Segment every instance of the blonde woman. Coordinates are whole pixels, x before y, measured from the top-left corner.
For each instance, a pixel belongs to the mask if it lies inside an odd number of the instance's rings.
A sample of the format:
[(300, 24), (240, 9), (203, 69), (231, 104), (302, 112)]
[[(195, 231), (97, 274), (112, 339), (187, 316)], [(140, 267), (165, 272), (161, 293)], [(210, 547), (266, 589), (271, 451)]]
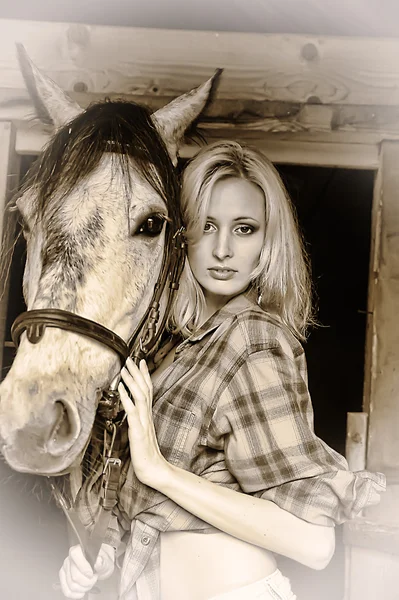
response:
[[(275, 168), (259, 151), (231, 142), (222, 142), (202, 149), (185, 170), (182, 191), (182, 207), (187, 230), (188, 257), (173, 317), (173, 337), (158, 354), (155, 371), (150, 375), (144, 361), (137, 368), (130, 359), (122, 371), (123, 383), (119, 389), (128, 418), (131, 459), (119, 493), (119, 523), (131, 520), (132, 526), (121, 574), (120, 599), (175, 600), (295, 600), (289, 581), (278, 569), (279, 553), (317, 570), (326, 567), (334, 551), (334, 524), (350, 519), (366, 506), (377, 502), (385, 484), (382, 474), (348, 471), (346, 460), (315, 436), (302, 341), (311, 318), (310, 284), (306, 259), (291, 205)], [(60, 573), (63, 592), (70, 598), (79, 598), (113, 569), (117, 537), (111, 544), (105, 544), (94, 574), (78, 548), (72, 549)]]

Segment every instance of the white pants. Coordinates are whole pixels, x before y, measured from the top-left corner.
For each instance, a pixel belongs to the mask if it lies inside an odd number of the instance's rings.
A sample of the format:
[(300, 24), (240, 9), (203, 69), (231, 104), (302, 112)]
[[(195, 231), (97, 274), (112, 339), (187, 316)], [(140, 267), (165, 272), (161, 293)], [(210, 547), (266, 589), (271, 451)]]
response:
[(258, 581), (240, 588), (213, 597), (208, 600), (296, 600), (296, 596), (292, 592), (289, 579), (283, 576), (278, 568), (274, 573)]

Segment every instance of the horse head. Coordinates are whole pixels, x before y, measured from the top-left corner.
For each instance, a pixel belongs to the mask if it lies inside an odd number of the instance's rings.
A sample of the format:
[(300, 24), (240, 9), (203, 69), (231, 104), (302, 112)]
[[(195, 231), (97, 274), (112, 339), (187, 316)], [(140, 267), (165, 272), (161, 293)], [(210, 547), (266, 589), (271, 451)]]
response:
[[(186, 129), (204, 108), (212, 88), (214, 77), (151, 115), (143, 106), (123, 101), (107, 101), (94, 104), (83, 110), (31, 62), (23, 49), (19, 48), (20, 62), (26, 83), (40, 117), (54, 126), (54, 135), (37, 160), (27, 183), (16, 201), (16, 206), (21, 216), (27, 247), (27, 257), (23, 283), (23, 291), (28, 311), (56, 309), (73, 313), (101, 325), (127, 341), (138, 326), (149, 304), (162, 266), (168, 223), (171, 228), (178, 226), (178, 186), (174, 168), (177, 158), (177, 149)], [(114, 350), (88, 337), (56, 327), (47, 327), (37, 341), (23, 331), (13, 365), (0, 387), (0, 439), (5, 459), (13, 469), (25, 472), (52, 475), (68, 472), (79, 460), (89, 441), (101, 393), (120, 370), (120, 359)]]

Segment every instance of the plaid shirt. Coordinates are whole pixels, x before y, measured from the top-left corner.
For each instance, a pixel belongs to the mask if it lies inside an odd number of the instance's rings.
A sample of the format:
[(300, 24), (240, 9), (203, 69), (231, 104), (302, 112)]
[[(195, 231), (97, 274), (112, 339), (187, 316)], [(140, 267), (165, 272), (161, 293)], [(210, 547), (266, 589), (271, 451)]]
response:
[[(349, 472), (346, 460), (315, 435), (313, 428), (313, 412), (307, 385), (306, 361), (302, 346), (277, 317), (267, 314), (244, 294), (232, 300), (208, 320), (201, 329), (177, 347), (174, 362), (155, 380), (153, 414), (158, 442), (163, 455), (171, 463), (220, 485), (270, 500), (282, 508), (311, 523), (332, 525), (352, 518), (367, 506), (378, 502), (380, 493), (385, 489), (384, 475), (365, 472)], [(121, 573), (120, 599), (155, 600), (159, 599), (159, 532), (177, 530), (216, 531), (210, 525), (198, 519), (158, 492), (140, 483), (127, 460), (121, 482), (117, 514), (119, 527), (130, 532)], [(107, 542), (117, 545), (120, 534), (116, 518), (108, 531)], [(86, 494), (86, 511), (91, 503), (98, 504), (97, 490), (95, 494)]]

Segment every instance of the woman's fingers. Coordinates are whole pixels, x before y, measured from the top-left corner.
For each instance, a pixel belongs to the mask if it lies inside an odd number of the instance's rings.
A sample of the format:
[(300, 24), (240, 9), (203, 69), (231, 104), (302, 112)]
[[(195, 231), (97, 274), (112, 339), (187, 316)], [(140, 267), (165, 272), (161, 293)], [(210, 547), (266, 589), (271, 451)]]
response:
[(90, 565), (84, 557), (81, 547), (78, 545), (71, 548), (68, 556), (65, 560), (62, 567), (59, 572), (61, 588), (66, 597), (77, 600), (81, 599), (87, 591), (91, 590), (97, 581), (98, 577), (93, 572)]
[(66, 598), (74, 600), (79, 600), (83, 598), (86, 592), (84, 591), (76, 592), (72, 591), (70, 584), (67, 580), (66, 573), (64, 569), (62, 568), (59, 573), (59, 578), (62, 592)]
[[(129, 356), (125, 363), (125, 367), (128, 371), (135, 381), (143, 391), (147, 391), (149, 387), (148, 382), (142, 372), (137, 366)], [(140, 368), (142, 363), (144, 361), (140, 361)]]
[(99, 580), (104, 580), (111, 576), (114, 570), (115, 562), (115, 548), (107, 544), (103, 543), (96, 561), (94, 568)]
[(83, 590), (85, 592), (90, 590), (95, 584), (98, 578), (85, 558), (81, 549), (80, 545), (72, 548), (70, 552), (70, 559), (68, 562), (66, 571), (67, 573), (67, 577), (73, 591), (79, 591)]
[(131, 358), (128, 358), (126, 362), (126, 366), (122, 368), (121, 373), (122, 380), (131, 394), (134, 404), (138, 409), (141, 415), (143, 410), (146, 412), (152, 407), (152, 386), (150, 377), (147, 366), (144, 360), (140, 361), (140, 367), (138, 368)]
[(143, 358), (140, 362), (139, 367), (140, 371), (142, 374), (150, 392), (151, 392), (151, 400), (152, 398), (152, 384), (150, 375), (146, 361)]
[(134, 414), (135, 406), (128, 394), (125, 387), (123, 383), (121, 382), (118, 386), (118, 390), (120, 397), (121, 402), (126, 414), (128, 417)]
[(132, 395), (135, 403), (146, 401), (148, 393), (148, 388), (145, 383), (141, 375), (141, 381), (137, 381), (136, 374), (132, 375), (127, 369), (126, 367), (123, 367), (121, 371), (121, 376), (123, 381)]
[(82, 576), (88, 580), (92, 580), (94, 576), (93, 570), (90, 564), (86, 559), (83, 553), (82, 547), (78, 544), (70, 548), (69, 555), (70, 562), (72, 567), (79, 572)]
[[(132, 465), (138, 479), (149, 486), (158, 479), (159, 469), (163, 466), (164, 459), (161, 454), (156, 437), (152, 414), (152, 387), (147, 367), (145, 361), (141, 361), (138, 368), (132, 360), (128, 359), (125, 366), (121, 371), (122, 382), (118, 386), (121, 401), (127, 415), (129, 428), (129, 442)], [(129, 397), (127, 389), (131, 393), (133, 401)]]

